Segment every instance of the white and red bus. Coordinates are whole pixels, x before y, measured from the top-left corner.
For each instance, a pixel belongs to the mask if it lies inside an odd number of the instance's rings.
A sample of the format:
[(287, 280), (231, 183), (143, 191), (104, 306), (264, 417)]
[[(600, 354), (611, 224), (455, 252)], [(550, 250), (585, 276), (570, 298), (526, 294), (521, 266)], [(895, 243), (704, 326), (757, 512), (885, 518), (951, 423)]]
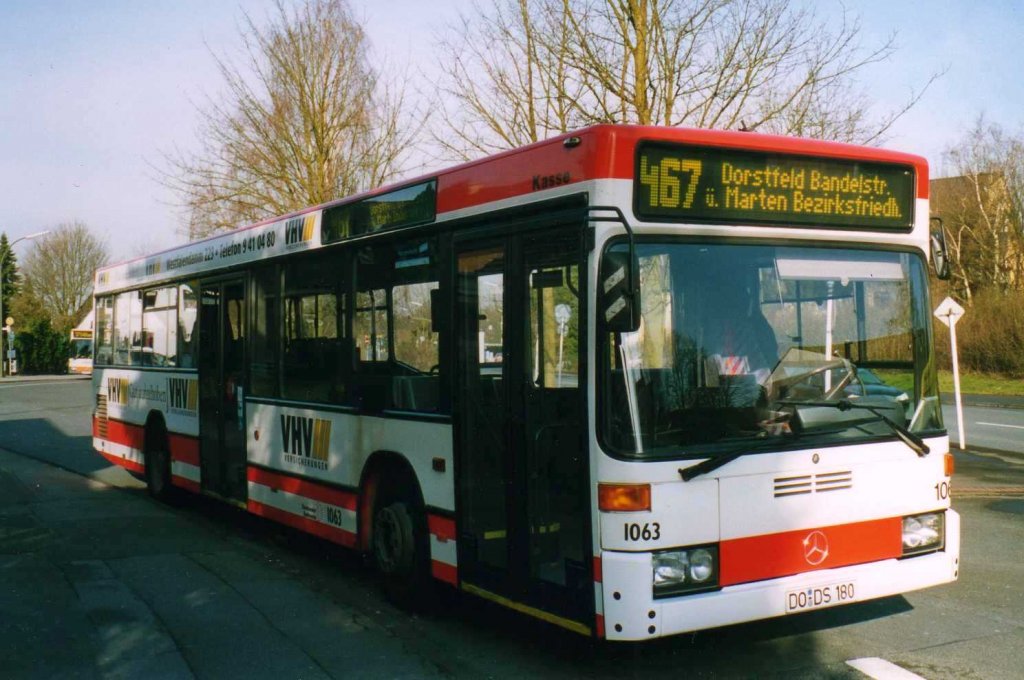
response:
[[(260, 515), (371, 554), (392, 597), (409, 600), (436, 580), (581, 633), (614, 640), (640, 640), (882, 597), (953, 581), (958, 577), (959, 517), (950, 507), (951, 458), (940, 409), (928, 289), (928, 168), (923, 158), (885, 150), (737, 132), (597, 126), (369, 193), (333, 202), (97, 271), (94, 447), (107, 459), (141, 475), (158, 498), (179, 489), (219, 498)], [(899, 398), (864, 387), (856, 368), (902, 378)]]

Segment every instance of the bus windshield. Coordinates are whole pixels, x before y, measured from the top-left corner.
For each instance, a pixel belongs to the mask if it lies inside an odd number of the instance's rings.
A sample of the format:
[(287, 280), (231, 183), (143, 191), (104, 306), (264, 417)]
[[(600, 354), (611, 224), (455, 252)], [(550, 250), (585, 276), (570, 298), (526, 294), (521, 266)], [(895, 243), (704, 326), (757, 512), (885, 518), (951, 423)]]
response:
[(93, 343), (92, 339), (86, 339), (78, 338), (70, 341), (70, 359), (91, 359), (93, 351)]
[[(641, 290), (641, 325), (635, 333), (606, 333), (600, 366), (601, 441), (616, 455), (653, 458), (704, 456), (757, 444), (755, 449), (818, 446), (892, 437), (893, 431), (886, 418), (916, 433), (942, 431), (929, 318), (928, 290), (923, 260), (918, 254), (862, 249), (775, 245), (712, 244), (646, 240), (637, 243)], [(628, 245), (615, 242), (609, 250), (625, 255)]]

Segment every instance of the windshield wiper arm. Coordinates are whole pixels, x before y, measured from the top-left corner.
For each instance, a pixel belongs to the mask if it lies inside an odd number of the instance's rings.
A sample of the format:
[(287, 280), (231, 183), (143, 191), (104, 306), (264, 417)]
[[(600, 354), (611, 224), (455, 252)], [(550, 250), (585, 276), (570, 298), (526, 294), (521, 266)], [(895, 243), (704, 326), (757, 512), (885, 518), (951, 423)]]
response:
[(796, 406), (827, 407), (834, 408), (840, 411), (847, 411), (853, 409), (867, 410), (876, 416), (880, 422), (885, 422), (898, 437), (921, 457), (928, 455), (930, 450), (926, 443), (917, 435), (898, 423), (892, 420), (874, 406), (855, 403), (848, 399), (842, 399), (834, 401), (819, 401), (783, 400), (778, 402), (785, 405)]
[(762, 439), (751, 443), (738, 446), (721, 453), (688, 468), (679, 468), (679, 473), (683, 481), (689, 481), (696, 477), (720, 468), (745, 455), (761, 452), (779, 445), (778, 439)]

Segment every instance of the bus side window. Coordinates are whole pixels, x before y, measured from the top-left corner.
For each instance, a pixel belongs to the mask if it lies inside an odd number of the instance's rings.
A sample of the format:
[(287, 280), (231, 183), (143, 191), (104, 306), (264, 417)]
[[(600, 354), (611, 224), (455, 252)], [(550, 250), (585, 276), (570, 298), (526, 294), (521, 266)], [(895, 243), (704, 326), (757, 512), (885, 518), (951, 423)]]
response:
[(280, 312), (280, 274), (277, 266), (271, 265), (253, 271), (254, 300), (251, 338), (252, 358), (250, 364), (250, 391), (253, 396), (266, 397), (277, 397), (279, 393), (278, 378), (279, 374)]
[(96, 304), (95, 325), (95, 339), (96, 345), (95, 364), (100, 365), (106, 365), (112, 363), (113, 357), (113, 297), (107, 296), (98, 299)]
[(432, 329), (432, 303), (439, 285), (437, 280), (396, 286), (392, 290), (395, 366), (392, 384), (392, 400), (390, 406), (397, 409), (428, 412), (438, 411), (440, 386), (438, 333)]
[(175, 366), (177, 313), (177, 289), (172, 287), (146, 291), (143, 296), (142, 333), (141, 361), (144, 366)]
[(357, 369), (355, 385), (361, 408), (370, 411), (389, 409), (436, 413), (440, 404), (439, 340), (432, 314), (439, 286), (439, 274), (436, 239), (425, 239), (365, 248), (356, 254), (356, 289), (353, 319), (353, 337)]
[(123, 366), (130, 365), (130, 324), (131, 292), (117, 294), (115, 299), (114, 312), (114, 364)]
[(290, 399), (328, 403), (342, 401), (346, 383), (338, 380), (342, 355), (342, 344), (339, 332), (340, 321), (344, 316), (340, 313), (337, 272), (338, 254), (328, 253), (313, 258), (290, 262), (285, 268), (284, 291), (284, 345), (282, 397)]
[(197, 298), (198, 282), (188, 282), (180, 285), (178, 299), (177, 366), (184, 368), (195, 368), (197, 358), (195, 354), (196, 344), (198, 338), (197, 329), (197, 313), (198, 309)]

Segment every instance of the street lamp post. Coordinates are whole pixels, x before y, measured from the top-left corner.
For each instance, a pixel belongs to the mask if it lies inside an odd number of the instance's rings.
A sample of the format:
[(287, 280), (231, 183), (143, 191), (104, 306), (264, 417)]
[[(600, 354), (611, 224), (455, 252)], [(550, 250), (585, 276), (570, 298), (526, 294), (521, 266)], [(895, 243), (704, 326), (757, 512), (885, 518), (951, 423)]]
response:
[[(4, 378), (4, 362), (6, 358), (3, 354), (2, 329), (5, 324), (3, 310), (3, 266), (7, 251), (0, 252), (0, 378)], [(9, 243), (8, 250), (13, 251), (13, 246), (24, 240), (30, 240), (48, 234), (49, 230), (39, 232), (21, 237)]]

